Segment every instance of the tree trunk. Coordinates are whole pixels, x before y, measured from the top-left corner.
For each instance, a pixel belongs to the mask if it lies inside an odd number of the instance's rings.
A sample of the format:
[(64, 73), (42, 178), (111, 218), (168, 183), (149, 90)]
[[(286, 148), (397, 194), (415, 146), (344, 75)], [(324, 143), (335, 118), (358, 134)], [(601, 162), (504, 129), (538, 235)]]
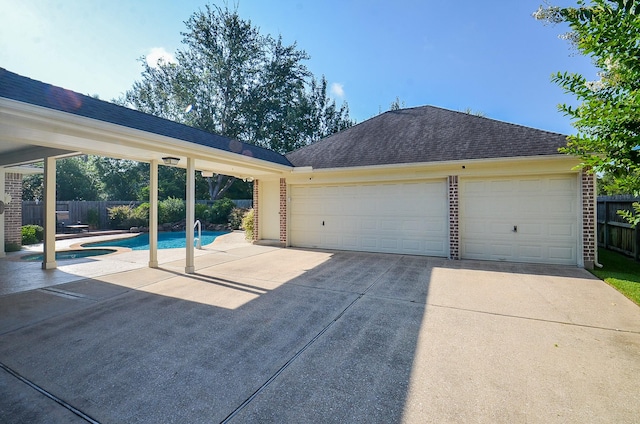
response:
[[(207, 181), (209, 186), (209, 192), (211, 200), (215, 201), (222, 197), (224, 194), (231, 186), (235, 180), (235, 177), (226, 176), (219, 173), (216, 177), (207, 177)], [(215, 178), (215, 185), (214, 183), (214, 179)]]

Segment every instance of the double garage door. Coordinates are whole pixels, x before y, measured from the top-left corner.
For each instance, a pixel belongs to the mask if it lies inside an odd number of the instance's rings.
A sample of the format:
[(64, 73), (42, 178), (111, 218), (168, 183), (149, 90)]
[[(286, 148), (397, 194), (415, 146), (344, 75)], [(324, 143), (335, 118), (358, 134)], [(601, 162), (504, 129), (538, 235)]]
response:
[(290, 245), (298, 247), (325, 248), (334, 249), (436, 256), (448, 256), (447, 234), (448, 216), (446, 185), (444, 181), (429, 182), (320, 186), (293, 186), (291, 190), (290, 213)]
[[(449, 214), (446, 180), (403, 183), (331, 185), (321, 186), (292, 186), (290, 194), (290, 242), (291, 246), (448, 257), (449, 253)], [(520, 262), (530, 262), (575, 265), (578, 257), (577, 179), (575, 174), (566, 175), (513, 178), (460, 179), (459, 188), (460, 215), (459, 222), (461, 258)]]

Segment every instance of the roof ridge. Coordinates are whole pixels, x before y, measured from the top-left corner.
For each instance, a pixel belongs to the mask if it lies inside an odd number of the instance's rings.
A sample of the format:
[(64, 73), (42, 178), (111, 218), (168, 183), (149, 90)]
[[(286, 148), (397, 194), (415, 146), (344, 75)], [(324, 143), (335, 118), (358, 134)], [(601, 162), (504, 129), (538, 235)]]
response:
[(556, 135), (567, 136), (567, 134), (565, 134), (524, 125), (506, 121), (486, 116), (476, 115), (472, 113), (468, 113), (463, 111), (455, 110), (437, 106), (429, 105), (422, 106), (410, 108), (406, 109), (418, 109), (424, 107), (428, 107), (441, 110), (459, 114), (463, 114), (475, 118), (488, 120), (499, 123), (513, 126), (523, 128), (529, 130), (534, 130)]

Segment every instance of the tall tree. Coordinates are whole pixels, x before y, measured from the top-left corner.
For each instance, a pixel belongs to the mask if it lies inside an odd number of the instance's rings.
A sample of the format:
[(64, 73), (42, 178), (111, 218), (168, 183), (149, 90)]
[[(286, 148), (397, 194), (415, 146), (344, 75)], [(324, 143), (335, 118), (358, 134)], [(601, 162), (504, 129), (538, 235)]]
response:
[(58, 160), (56, 166), (56, 196), (57, 200), (85, 200), (90, 201), (95, 200), (99, 200), (99, 189), (96, 175), (89, 164), (87, 156), (82, 156), (78, 157), (70, 157)]
[(553, 6), (541, 7), (533, 14), (535, 18), (550, 23), (568, 23), (571, 31), (561, 37), (570, 41), (577, 51), (592, 58), (593, 62), (600, 70), (598, 81), (590, 81), (582, 75), (573, 73), (558, 73), (551, 78), (567, 92), (573, 94), (580, 102), (579, 106), (560, 105), (559, 109), (573, 120), (572, 124), (577, 130), (577, 134), (569, 136), (567, 145), (563, 152), (581, 157), (583, 166), (591, 168), (597, 172), (605, 172), (615, 179), (617, 187), (631, 193), (640, 193), (640, 0), (595, 0), (588, 2), (579, 0), (576, 7), (561, 8)]
[[(241, 19), (236, 10), (208, 5), (204, 9), (194, 13), (186, 23), (187, 31), (183, 33), (183, 49), (176, 52), (176, 63), (161, 62), (152, 67), (143, 60), (142, 78), (125, 94), (124, 103), (139, 110), (232, 138), (269, 148), (284, 153), (351, 125), (346, 104), (338, 109), (326, 94), (326, 79), (318, 84), (302, 62), (309, 56), (294, 44), (286, 46), (280, 37), (263, 36), (251, 22)], [(233, 178), (218, 175), (208, 181), (211, 199), (220, 198), (233, 182)]]
[(108, 200), (138, 200), (140, 196), (140, 192), (142, 187), (148, 184), (148, 178), (149, 168), (147, 164), (129, 160), (123, 160), (97, 156), (90, 156), (90, 162), (99, 176), (100, 186), (104, 198)]

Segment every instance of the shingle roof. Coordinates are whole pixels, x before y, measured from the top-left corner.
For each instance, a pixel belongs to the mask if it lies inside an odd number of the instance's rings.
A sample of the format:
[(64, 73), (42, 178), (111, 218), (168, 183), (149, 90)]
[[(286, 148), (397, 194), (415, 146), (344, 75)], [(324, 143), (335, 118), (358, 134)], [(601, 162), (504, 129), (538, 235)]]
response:
[(171, 121), (104, 101), (55, 86), (36, 81), (0, 68), (0, 97), (18, 101), (73, 114), (181, 140), (221, 150), (244, 155), (282, 165), (291, 166), (290, 162), (283, 156), (271, 150), (244, 143)]
[(387, 112), (286, 155), (287, 159), (295, 166), (311, 166), (315, 168), (334, 168), (360, 166), (496, 158), (550, 155), (558, 155), (558, 148), (566, 144), (566, 136), (559, 134), (431, 106), (425, 106)]

